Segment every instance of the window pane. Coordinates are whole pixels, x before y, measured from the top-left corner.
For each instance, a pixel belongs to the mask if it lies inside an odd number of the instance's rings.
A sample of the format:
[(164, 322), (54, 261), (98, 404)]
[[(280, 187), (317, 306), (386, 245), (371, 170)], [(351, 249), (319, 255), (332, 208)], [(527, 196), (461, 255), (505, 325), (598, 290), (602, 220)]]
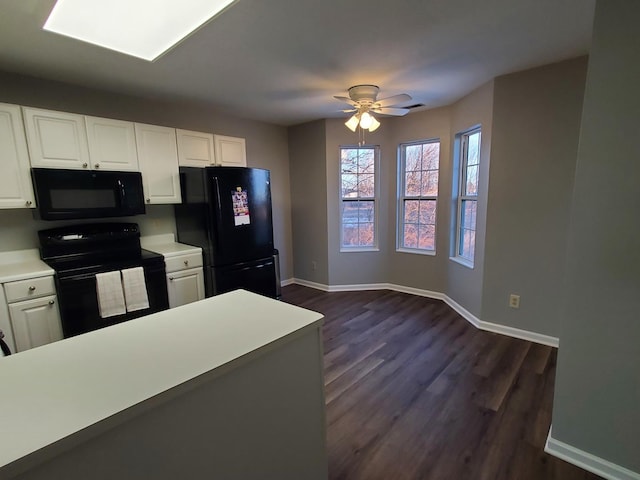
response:
[(374, 223), (360, 223), (359, 226), (359, 239), (358, 246), (374, 246)]
[(416, 200), (405, 200), (404, 205), (404, 223), (418, 223), (419, 215), (419, 206), (420, 202)]
[(409, 248), (417, 248), (418, 244), (418, 233), (416, 225), (412, 224), (404, 224), (403, 241), (403, 246)]
[(421, 191), (421, 195), (426, 196), (437, 196), (438, 192), (438, 170), (434, 171), (426, 171), (422, 172)]
[(341, 171), (344, 173), (357, 173), (358, 157), (358, 149), (341, 149)]
[(419, 210), (419, 223), (422, 225), (435, 225), (436, 213), (436, 200), (424, 200), (419, 202), (420, 203)]
[(418, 247), (422, 249), (435, 250), (435, 225), (420, 225), (419, 230), (419, 243)]
[(359, 207), (358, 221), (362, 223), (363, 222), (374, 222), (374, 201), (361, 201), (357, 203)]
[(360, 153), (358, 161), (358, 173), (368, 173), (373, 174), (374, 170), (374, 150), (372, 149), (359, 150)]
[(475, 230), (476, 226), (477, 204), (477, 200), (462, 200), (461, 223), (461, 227), (463, 228)]
[(405, 147), (405, 156), (406, 160), (405, 165), (406, 165), (405, 169), (407, 172), (420, 170), (421, 158), (421, 145), (409, 145)]
[(343, 245), (348, 246), (358, 246), (358, 224), (343, 224)]
[(475, 249), (475, 231), (466, 229), (462, 229), (460, 235), (459, 255), (465, 258), (473, 261), (474, 257)]
[(439, 142), (424, 144), (422, 154), (422, 170), (437, 170), (439, 167), (439, 160), (440, 146)]
[(352, 224), (350, 223), (357, 224), (358, 222), (358, 202), (347, 201), (342, 203), (342, 222), (345, 224)]
[(358, 174), (358, 197), (374, 197), (375, 192), (374, 175), (372, 174)]
[(465, 190), (467, 195), (477, 195), (478, 173), (478, 166), (477, 165), (473, 166), (469, 166), (467, 169)]
[(420, 170), (415, 172), (407, 172), (405, 176), (405, 196), (420, 196), (420, 190), (421, 174)]
[(353, 174), (342, 174), (342, 198), (355, 198), (357, 195), (357, 175)]
[(468, 136), (468, 159), (467, 164), (470, 165), (475, 164), (479, 164), (480, 142), (480, 132), (476, 132)]

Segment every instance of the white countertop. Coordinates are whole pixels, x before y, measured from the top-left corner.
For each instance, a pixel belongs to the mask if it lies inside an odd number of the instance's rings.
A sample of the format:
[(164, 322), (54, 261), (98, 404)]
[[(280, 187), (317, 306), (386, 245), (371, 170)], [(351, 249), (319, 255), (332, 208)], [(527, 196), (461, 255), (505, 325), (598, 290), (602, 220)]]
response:
[(163, 234), (161, 235), (149, 236), (140, 238), (142, 248), (161, 254), (166, 258), (187, 254), (198, 253), (202, 253), (202, 248), (176, 242), (173, 234)]
[(38, 249), (23, 250), (4, 252), (0, 252), (0, 283), (21, 280), (38, 277), (52, 275), (54, 274), (54, 270), (41, 260)]
[(310, 328), (317, 328), (323, 318), (321, 314), (241, 290), (221, 295), (36, 348), (4, 358), (0, 363), (0, 382), (2, 389), (0, 400), (2, 443), (0, 450), (0, 478), (3, 467), (32, 453), (207, 372), (234, 368), (236, 360), (257, 356), (272, 343)]

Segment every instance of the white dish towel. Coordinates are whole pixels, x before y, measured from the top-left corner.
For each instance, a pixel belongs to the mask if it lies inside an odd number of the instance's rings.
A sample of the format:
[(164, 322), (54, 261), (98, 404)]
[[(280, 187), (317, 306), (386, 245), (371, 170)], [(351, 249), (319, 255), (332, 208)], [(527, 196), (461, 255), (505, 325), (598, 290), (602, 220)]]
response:
[(124, 291), (126, 307), (126, 311), (130, 312), (149, 308), (148, 296), (146, 286), (143, 267), (136, 267), (134, 268), (126, 269), (121, 271), (122, 277), (122, 283)]
[(96, 287), (100, 317), (105, 318), (126, 313), (125, 303), (122, 286), (120, 270), (96, 274)]

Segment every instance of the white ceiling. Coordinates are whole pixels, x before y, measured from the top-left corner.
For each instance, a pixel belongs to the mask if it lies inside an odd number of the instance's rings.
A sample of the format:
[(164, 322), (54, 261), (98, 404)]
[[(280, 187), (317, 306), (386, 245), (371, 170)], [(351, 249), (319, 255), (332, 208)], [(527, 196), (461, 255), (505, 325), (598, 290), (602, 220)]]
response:
[(347, 88), (355, 84), (370, 83), (380, 86), (380, 98), (401, 93), (410, 93), (414, 101), (432, 107), (451, 103), (495, 76), (582, 55), (589, 51), (595, 0), (240, 0), (154, 63), (148, 62), (40, 30), (56, 0), (1, 0), (0, 5), (0, 69), (123, 93), (203, 102), (224, 109), (231, 109), (239, 116), (284, 125), (290, 125), (321, 118), (348, 116), (338, 112), (344, 107), (332, 95), (346, 95)]

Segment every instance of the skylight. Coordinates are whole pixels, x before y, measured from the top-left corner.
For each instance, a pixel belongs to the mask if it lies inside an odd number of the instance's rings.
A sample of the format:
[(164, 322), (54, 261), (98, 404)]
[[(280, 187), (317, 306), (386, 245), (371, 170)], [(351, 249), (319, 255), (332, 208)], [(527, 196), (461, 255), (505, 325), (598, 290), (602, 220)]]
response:
[(236, 0), (58, 0), (43, 28), (46, 30), (150, 61), (154, 60)]

